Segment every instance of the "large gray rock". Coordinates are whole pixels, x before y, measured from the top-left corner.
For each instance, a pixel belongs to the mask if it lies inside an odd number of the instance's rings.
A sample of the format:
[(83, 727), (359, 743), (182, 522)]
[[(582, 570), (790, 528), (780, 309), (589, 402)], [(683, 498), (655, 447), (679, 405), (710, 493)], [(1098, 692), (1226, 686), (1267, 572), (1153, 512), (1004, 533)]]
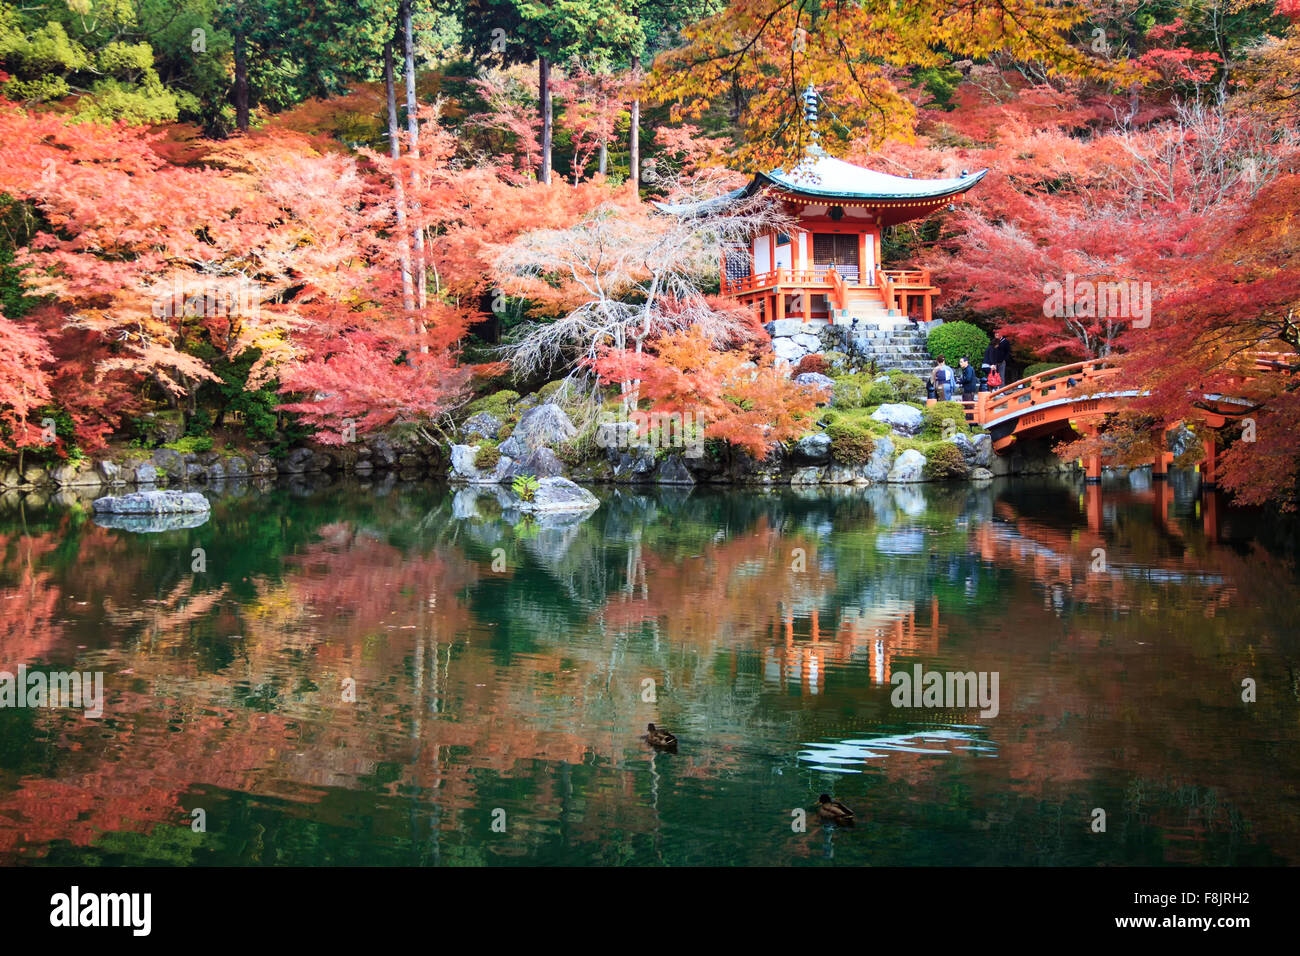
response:
[(390, 443), (384, 437), (377, 437), (367, 442), (371, 453), (370, 458), (376, 468), (390, 468), (395, 466), (397, 462), (397, 454)]
[(152, 462), (159, 471), (166, 474), (170, 479), (177, 480), (184, 479), (186, 472), (185, 456), (175, 450), (163, 448), (159, 448), (152, 453)]
[(209, 520), (210, 512), (203, 512), (155, 514), (135, 514), (97, 513), (94, 518), (94, 522), (97, 526), (137, 533), (157, 533), (199, 527)]
[(772, 343), (772, 349), (777, 358), (792, 363), (796, 362), (809, 352), (790, 338), (773, 338)]
[(155, 483), (159, 480), (160, 473), (156, 466), (150, 462), (142, 462), (135, 468), (135, 480), (137, 484), (150, 485)]
[(764, 327), (773, 338), (786, 337), (802, 334), (808, 330), (806, 325), (801, 319), (781, 319), (766, 323)]
[(576, 513), (594, 510), (599, 507), (599, 501), (592, 493), (566, 478), (560, 477), (549, 477), (541, 479), (531, 501), (526, 501), (511, 493), (514, 499), (512, 503), (518, 510), (533, 513)]
[(695, 483), (694, 477), (688, 469), (680, 455), (671, 455), (665, 459), (659, 468), (655, 476), (655, 481), (660, 484), (691, 485)]
[(462, 435), (467, 438), (479, 437), (495, 440), (500, 432), (504, 423), (501, 418), (489, 412), (484, 411), (471, 416), (462, 424)]
[(993, 479), (994, 475), (989, 469), (982, 467), (975, 467), (970, 473), (969, 478), (973, 481), (988, 481)]
[(117, 483), (123, 480), (122, 470), (120, 465), (116, 462), (105, 459), (97, 462), (96, 467), (104, 482), (110, 484)]
[(563, 463), (550, 448), (543, 447), (527, 453), (523, 458), (513, 461), (504, 473), (504, 479), (510, 480), (519, 475), (529, 475), (540, 478), (562, 476), (565, 472), (565, 467)]
[(510, 437), (500, 446), (502, 454), (517, 459), (523, 459), (530, 453), (544, 447), (550, 447), (568, 440), (576, 435), (576, 430), (565, 412), (558, 405), (547, 403), (528, 410), (521, 417)]
[(903, 452), (896, 460), (887, 477), (888, 482), (897, 483), (919, 482), (923, 480), (923, 469), (927, 459), (923, 454), (913, 449), (909, 449)]
[(232, 455), (225, 460), (224, 469), (227, 477), (234, 479), (248, 478), (249, 470), (248, 464), (242, 456), (236, 455)]
[(290, 474), (302, 474), (314, 469), (315, 457), (312, 449), (304, 447), (293, 448), (280, 462), (279, 469), (281, 473)]
[(208, 512), (211, 508), (208, 500), (202, 493), (173, 490), (154, 490), (156, 491), (136, 492), (121, 496), (108, 496), (97, 499), (93, 502), (93, 510), (97, 513), (124, 514), (171, 514)]
[(887, 436), (881, 436), (876, 438), (871, 456), (863, 467), (863, 473), (865, 478), (872, 482), (883, 482), (887, 480), (892, 465), (895, 452), (895, 446), (891, 438)]
[(635, 445), (611, 455), (613, 459), (613, 472), (615, 480), (627, 482), (647, 481), (658, 465), (654, 452), (648, 445)]
[(489, 470), (479, 469), (475, 463), (479, 449), (478, 445), (453, 445), (451, 449), (451, 469), (448, 477), (450, 481), (474, 484), (485, 484), (498, 483), (506, 479), (506, 474), (514, 460), (502, 454), (494, 467)]
[(795, 461), (806, 464), (824, 464), (830, 460), (832, 441), (831, 437), (822, 431), (801, 437), (794, 445), (792, 451), (792, 457)]
[(881, 405), (870, 417), (874, 420), (886, 422), (896, 434), (908, 436), (915, 436), (921, 431), (922, 423), (922, 411), (910, 405), (898, 403)]
[(806, 350), (811, 353), (817, 352), (821, 347), (820, 339), (815, 335), (805, 331), (791, 336), (794, 343), (802, 347)]
[(825, 471), (823, 482), (829, 484), (868, 484), (871, 480), (867, 477), (865, 465), (855, 465), (831, 464)]
[(826, 390), (829, 397), (829, 390), (833, 389), (834, 381), (830, 377), (820, 373), (814, 372), (805, 372), (795, 376), (793, 380), (796, 385), (807, 386)]
[(792, 473), (790, 481), (791, 485), (813, 485), (821, 483), (825, 469), (817, 467), (808, 467), (798, 468)]
[(992, 438), (987, 432), (972, 436), (971, 440), (974, 450), (974, 454), (970, 463), (975, 467), (988, 469), (994, 455)]

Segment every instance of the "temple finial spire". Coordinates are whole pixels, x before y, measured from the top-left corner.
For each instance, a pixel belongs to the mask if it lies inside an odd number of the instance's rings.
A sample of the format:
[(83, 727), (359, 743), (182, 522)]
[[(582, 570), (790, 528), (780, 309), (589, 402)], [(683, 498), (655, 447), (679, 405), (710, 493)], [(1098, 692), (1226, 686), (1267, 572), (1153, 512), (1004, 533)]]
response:
[(804, 119), (809, 131), (809, 144), (807, 152), (812, 155), (822, 155), (818, 125), (818, 109), (819, 95), (814, 85), (810, 82), (801, 96), (804, 107)]

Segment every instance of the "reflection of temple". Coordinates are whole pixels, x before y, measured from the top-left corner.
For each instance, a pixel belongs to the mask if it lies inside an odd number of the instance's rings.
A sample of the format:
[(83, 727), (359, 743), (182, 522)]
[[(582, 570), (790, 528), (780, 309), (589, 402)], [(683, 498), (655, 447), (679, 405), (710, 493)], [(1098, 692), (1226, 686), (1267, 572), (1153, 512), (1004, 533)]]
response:
[(796, 620), (793, 610), (772, 621), (772, 644), (765, 652), (764, 678), (784, 687), (792, 683), (800, 683), (806, 693), (819, 693), (821, 677), (828, 665), (843, 664), (855, 659), (869, 662), (874, 683), (889, 683), (893, 658), (936, 655), (946, 630), (939, 622), (938, 599), (932, 596), (928, 624), (918, 624), (915, 605), (911, 602), (893, 601), (867, 608), (849, 607), (842, 608), (837, 625), (823, 631), (818, 609), (813, 608)]

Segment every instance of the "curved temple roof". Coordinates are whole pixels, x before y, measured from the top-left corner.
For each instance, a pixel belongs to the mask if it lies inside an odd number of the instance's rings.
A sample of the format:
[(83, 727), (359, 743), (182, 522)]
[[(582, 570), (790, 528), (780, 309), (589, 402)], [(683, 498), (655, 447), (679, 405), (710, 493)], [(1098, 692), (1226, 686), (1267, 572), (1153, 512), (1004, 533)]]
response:
[(765, 174), (757, 174), (745, 192), (751, 194), (763, 185), (771, 184), (787, 192), (811, 197), (853, 200), (879, 200), (941, 198), (964, 192), (987, 175), (988, 169), (956, 178), (938, 179), (915, 179), (896, 176), (854, 165), (822, 153), (806, 158), (788, 173), (778, 170)]
[[(773, 187), (796, 198), (868, 205), (874, 203), (890, 204), (911, 200), (940, 200), (963, 193), (985, 177), (987, 169), (955, 178), (933, 179), (918, 179), (902, 177), (867, 169), (830, 156), (816, 148), (788, 173), (781, 170), (756, 174), (747, 186), (705, 201), (679, 204), (654, 203), (662, 212), (679, 215), (701, 215), (720, 210), (738, 199), (749, 196), (766, 187)], [(900, 209), (891, 219), (904, 219), (926, 214), (923, 210), (936, 208), (940, 203), (931, 202), (917, 205), (915, 212), (905, 213)]]

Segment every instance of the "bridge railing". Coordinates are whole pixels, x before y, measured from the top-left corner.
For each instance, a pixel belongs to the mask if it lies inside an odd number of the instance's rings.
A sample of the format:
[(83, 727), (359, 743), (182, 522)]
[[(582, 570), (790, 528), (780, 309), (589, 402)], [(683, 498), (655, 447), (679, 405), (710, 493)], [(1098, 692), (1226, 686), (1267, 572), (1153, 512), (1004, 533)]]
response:
[(1023, 412), (1031, 408), (1076, 395), (1079, 388), (1099, 384), (1120, 371), (1105, 360), (1090, 360), (1048, 370), (1010, 384), (991, 392), (979, 393), (976, 398), (973, 421), (985, 427), (1004, 417)]

